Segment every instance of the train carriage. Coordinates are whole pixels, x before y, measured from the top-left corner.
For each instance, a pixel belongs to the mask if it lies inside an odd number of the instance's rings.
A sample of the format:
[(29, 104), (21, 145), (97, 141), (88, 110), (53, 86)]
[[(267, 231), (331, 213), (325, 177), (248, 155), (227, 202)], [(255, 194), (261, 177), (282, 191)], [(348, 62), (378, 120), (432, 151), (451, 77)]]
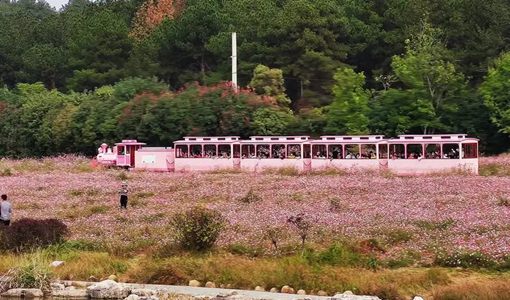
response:
[(157, 171), (209, 171), (219, 169), (240, 169), (257, 172), (270, 168), (290, 167), (302, 171), (328, 168), (351, 169), (389, 170), (397, 174), (421, 174), (457, 170), (478, 174), (478, 139), (468, 137), (464, 134), (441, 134), (439, 135), (402, 135), (388, 139), (381, 135), (339, 136), (330, 135), (312, 139), (308, 136), (252, 136), (247, 139), (242, 139), (238, 136), (196, 137), (185, 137), (181, 140), (174, 142), (174, 148), (168, 147), (163, 148), (145, 147), (145, 144), (134, 140), (124, 140), (111, 149), (105, 144), (101, 145), (97, 159), (99, 163), (105, 165)]

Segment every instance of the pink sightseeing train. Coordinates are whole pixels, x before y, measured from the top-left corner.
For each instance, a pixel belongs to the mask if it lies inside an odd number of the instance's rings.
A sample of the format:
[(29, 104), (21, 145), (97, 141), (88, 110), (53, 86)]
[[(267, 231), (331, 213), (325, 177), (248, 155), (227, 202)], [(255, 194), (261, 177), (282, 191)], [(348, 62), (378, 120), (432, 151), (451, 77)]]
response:
[(401, 135), (396, 138), (387, 139), (380, 135), (344, 136), (322, 136), (318, 139), (313, 139), (308, 136), (253, 136), (248, 139), (242, 139), (236, 136), (198, 137), (187, 137), (174, 143), (174, 147), (146, 147), (146, 144), (133, 140), (124, 140), (112, 147), (102, 144), (98, 151), (97, 160), (101, 165), (122, 167), (138, 170), (145, 170), (169, 172), (196, 171), (209, 171), (219, 169), (239, 169), (257, 172), (269, 168), (291, 167), (303, 172), (323, 168), (389, 170), (397, 174), (418, 174), (456, 170), (478, 174), (478, 139), (468, 137), (464, 134), (443, 134), (439, 135)]

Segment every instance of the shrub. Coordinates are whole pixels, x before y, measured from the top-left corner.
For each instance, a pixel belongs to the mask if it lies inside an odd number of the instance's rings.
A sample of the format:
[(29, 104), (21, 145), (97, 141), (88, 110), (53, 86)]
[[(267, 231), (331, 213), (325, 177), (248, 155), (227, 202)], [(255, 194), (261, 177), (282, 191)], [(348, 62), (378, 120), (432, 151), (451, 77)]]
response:
[(278, 227), (274, 226), (268, 228), (265, 233), (265, 237), (271, 241), (272, 246), (273, 246), (275, 251), (278, 251), (279, 249), (278, 245), (280, 241), (285, 239), (287, 237), (287, 233), (284, 229), (283, 227)]
[(413, 238), (413, 234), (410, 232), (400, 228), (393, 228), (395, 229), (391, 229), (384, 233), (386, 237), (387, 242), (391, 245), (395, 245), (400, 243), (404, 243), (409, 241)]
[(52, 273), (50, 269), (48, 259), (40, 253), (34, 253), (29, 255), (20, 257), (20, 259), (16, 266), (8, 271), (8, 280), (3, 282), (2, 283), (1, 290), (6, 290), (12, 288), (36, 288), (44, 290), (49, 290), (52, 277)]
[(14, 222), (8, 227), (3, 229), (3, 240), (5, 249), (20, 251), (32, 249), (38, 247), (42, 247), (62, 242), (68, 233), (67, 226), (62, 221), (55, 219), (40, 219), (42, 220), (24, 218)]
[(351, 266), (362, 266), (366, 260), (366, 257), (361, 253), (354, 246), (343, 243), (336, 242), (328, 248), (323, 251), (319, 252), (315, 252), (309, 249), (304, 252), (304, 256), (309, 263), (317, 263), (323, 265), (340, 266), (344, 267)]
[(0, 171), (0, 176), (6, 176), (4, 177), (12, 176), (13, 174), (10, 168), (6, 168)]
[(496, 266), (496, 262), (492, 259), (484, 254), (480, 252), (455, 252), (450, 254), (446, 253), (440, 253), (436, 255), (435, 263), (441, 266), (450, 267), (478, 268), (483, 267), (490, 268)]
[(500, 196), (498, 199), (498, 203), (496, 203), (500, 206), (510, 207), (510, 199), (506, 197)]
[(225, 220), (219, 212), (201, 207), (196, 207), (185, 212), (175, 214), (171, 220), (171, 225), (175, 228), (177, 241), (183, 249), (189, 250), (202, 251), (212, 248), (225, 224)]
[(299, 213), (298, 215), (292, 216), (288, 218), (287, 222), (293, 225), (296, 229), (301, 239), (302, 245), (303, 250), (305, 245), (306, 240), (309, 235), (312, 228), (312, 223), (303, 213)]
[(245, 203), (251, 203), (260, 201), (262, 199), (259, 195), (254, 192), (252, 188), (250, 188), (246, 195), (240, 198), (239, 201)]

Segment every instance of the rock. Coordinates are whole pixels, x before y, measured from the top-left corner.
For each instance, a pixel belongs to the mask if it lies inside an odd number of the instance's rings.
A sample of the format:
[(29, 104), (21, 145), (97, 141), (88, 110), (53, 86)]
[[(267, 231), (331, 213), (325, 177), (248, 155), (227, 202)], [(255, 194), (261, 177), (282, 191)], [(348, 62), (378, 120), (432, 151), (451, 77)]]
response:
[(413, 300), (424, 300), (424, 298), (420, 296), (414, 296)]
[(275, 287), (274, 287), (270, 289), (270, 292), (273, 293), (278, 293), (278, 289)]
[(288, 293), (290, 289), (291, 288), (287, 285), (285, 285), (281, 288), (280, 292), (283, 293)]
[(294, 288), (290, 287), (288, 291), (289, 294), (295, 294), (295, 292)]
[(306, 291), (302, 289), (301, 289), (297, 291), (297, 294), (300, 295), (306, 295)]
[(264, 288), (260, 286), (256, 286), (254, 290), (257, 291), (265, 292), (265, 289)]
[(112, 280), (117, 282), (118, 280), (117, 276), (115, 275), (110, 275), (108, 278), (108, 280)]
[(116, 282), (112, 280), (105, 280), (87, 287), (87, 291), (90, 297), (96, 299), (115, 299), (126, 298), (130, 293), (130, 289), (126, 287), (122, 284)]
[(345, 292), (344, 290), (343, 295), (354, 295), (354, 293), (352, 291), (348, 290), (346, 291)]
[(328, 296), (328, 293), (322, 290), (319, 290), (317, 293), (318, 296)]
[(30, 298), (36, 298), (43, 297), (44, 295), (41, 289), (31, 289), (18, 288), (14, 289), (10, 289), (7, 291), (1, 294), (1, 296), (6, 297)]
[(192, 287), (200, 287), (200, 285), (201, 285), (199, 281), (195, 280), (190, 280), (188, 285)]
[(83, 299), (88, 297), (88, 295), (87, 290), (83, 289), (77, 289), (73, 287), (73, 289), (58, 290), (54, 290), (52, 291), (52, 295), (53, 297), (70, 298), (76, 298)]
[(95, 282), (99, 281), (98, 280), (95, 276), (91, 275), (90, 277), (89, 275), (88, 281)]
[(67, 287), (67, 290), (76, 290), (76, 287), (74, 286), (71, 286)]
[(56, 283), (51, 283), (51, 285), (50, 285), (52, 290), (63, 290), (67, 287), (65, 285), (61, 283), (58, 283), (54, 282)]
[(153, 290), (147, 289), (132, 289), (131, 292), (131, 294), (134, 294), (141, 297), (149, 297), (154, 295), (158, 292)]
[(63, 261), (54, 261), (51, 263), (50, 264), (51, 267), (56, 267), (54, 268), (64, 265), (65, 262)]
[(123, 299), (126, 300), (139, 300), (140, 297), (138, 295), (134, 294), (131, 294), (127, 297)]
[(208, 288), (216, 288), (216, 286), (214, 282), (212, 282), (208, 281), (207, 283), (206, 281), (205, 287)]
[(89, 286), (87, 282), (78, 281), (74, 281), (72, 282), (71, 282), (70, 286), (81, 288), (87, 288), (85, 287)]

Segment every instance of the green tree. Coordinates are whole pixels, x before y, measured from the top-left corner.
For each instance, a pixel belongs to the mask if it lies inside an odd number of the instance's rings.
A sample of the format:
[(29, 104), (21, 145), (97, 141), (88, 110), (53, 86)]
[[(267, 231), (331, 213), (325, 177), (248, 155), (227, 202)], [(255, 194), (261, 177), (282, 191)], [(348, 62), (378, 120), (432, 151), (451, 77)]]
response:
[[(391, 128), (390, 132), (410, 131), (412, 132), (433, 133), (437, 131), (448, 131), (455, 127), (453, 117), (457, 112), (467, 88), (463, 74), (457, 71), (455, 65), (448, 60), (448, 52), (441, 41), (441, 32), (424, 21), (420, 32), (407, 41), (406, 53), (402, 56), (393, 56), (392, 68), (401, 84), (402, 88), (397, 91), (393, 89), (386, 90), (375, 105), (379, 111), (375, 113), (384, 119), (374, 121), (380, 125), (386, 125)], [(409, 118), (409, 122), (401, 123), (397, 120), (405, 120)], [(387, 111), (386, 115), (381, 114), (380, 110)], [(393, 119), (389, 121), (391, 115)]]
[(253, 72), (253, 77), (249, 85), (257, 94), (262, 95), (270, 96), (276, 98), (278, 104), (284, 107), (288, 107), (290, 103), (290, 100), (285, 93), (285, 88), (284, 83), (283, 74), (282, 70), (278, 69), (270, 69), (269, 67), (262, 65), (258, 65)]
[(333, 87), (334, 100), (330, 105), (325, 108), (327, 112), (326, 117), (327, 123), (325, 131), (332, 134), (364, 134), (368, 133), (368, 126), (369, 120), (368, 116), (369, 112), (368, 102), (371, 94), (363, 88), (365, 81), (365, 76), (361, 73), (357, 73), (349, 68), (339, 68), (334, 77), (336, 83)]
[(510, 97), (508, 96), (510, 93), (510, 52), (505, 52), (494, 63), (494, 64), (489, 70), (486, 79), (480, 87), (480, 94), (482, 95), (485, 105), (489, 109), (491, 121), (504, 133), (510, 134)]

